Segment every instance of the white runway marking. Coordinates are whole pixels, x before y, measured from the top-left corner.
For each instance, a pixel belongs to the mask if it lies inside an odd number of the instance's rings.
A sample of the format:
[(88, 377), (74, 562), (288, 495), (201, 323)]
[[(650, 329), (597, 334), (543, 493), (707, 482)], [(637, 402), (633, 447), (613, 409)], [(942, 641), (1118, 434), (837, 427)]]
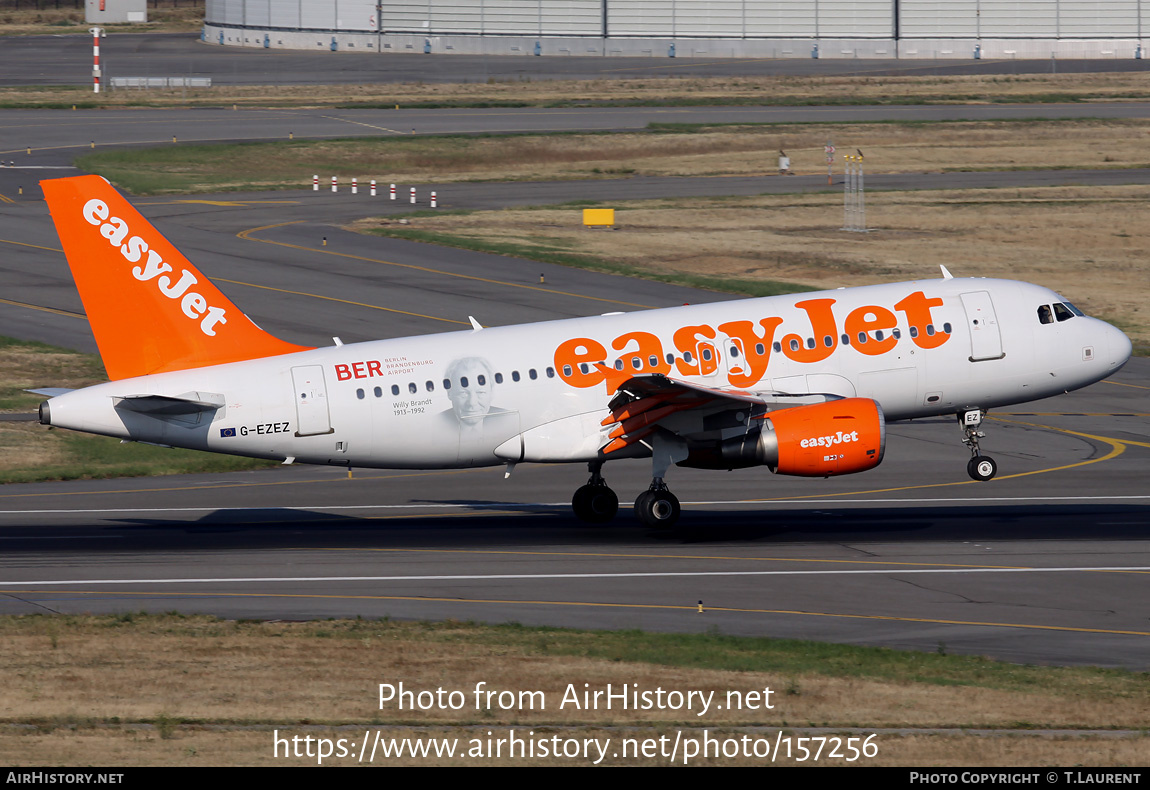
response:
[(277, 583), (459, 581), (547, 580), (676, 577), (773, 576), (879, 575), (900, 574), (1041, 573), (1116, 572), (1150, 572), (1150, 566), (1093, 566), (1089, 567), (1009, 568), (885, 569), (879, 570), (725, 571), (535, 574), (383, 576), (282, 577), (181, 578), (177, 579), (107, 579), (85, 580), (34, 580), (15, 582), (0, 582), (0, 593), (34, 586), (220, 584), (229, 583)]

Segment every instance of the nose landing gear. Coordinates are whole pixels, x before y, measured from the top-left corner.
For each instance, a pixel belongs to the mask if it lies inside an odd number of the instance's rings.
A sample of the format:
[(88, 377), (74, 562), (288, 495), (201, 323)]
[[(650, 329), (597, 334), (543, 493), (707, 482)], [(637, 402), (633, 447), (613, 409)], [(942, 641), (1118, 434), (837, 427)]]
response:
[(967, 465), (967, 473), (973, 480), (985, 482), (990, 480), (997, 474), (997, 463), (991, 458), (980, 453), (979, 440), (985, 437), (985, 433), (979, 430), (985, 412), (980, 409), (970, 409), (957, 414), (959, 423), (963, 430), (964, 437), (962, 442), (970, 448), (972, 456)]

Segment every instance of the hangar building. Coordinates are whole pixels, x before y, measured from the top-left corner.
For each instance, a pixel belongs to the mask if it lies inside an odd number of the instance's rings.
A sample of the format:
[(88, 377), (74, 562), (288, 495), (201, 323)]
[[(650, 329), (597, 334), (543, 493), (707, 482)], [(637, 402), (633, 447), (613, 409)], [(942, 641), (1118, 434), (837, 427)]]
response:
[(575, 56), (820, 58), (1105, 58), (1126, 59), (1143, 57), (1143, 18), (1150, 10), (1149, 0), (737, 0), (207, 0), (203, 40), (227, 46), (386, 52)]

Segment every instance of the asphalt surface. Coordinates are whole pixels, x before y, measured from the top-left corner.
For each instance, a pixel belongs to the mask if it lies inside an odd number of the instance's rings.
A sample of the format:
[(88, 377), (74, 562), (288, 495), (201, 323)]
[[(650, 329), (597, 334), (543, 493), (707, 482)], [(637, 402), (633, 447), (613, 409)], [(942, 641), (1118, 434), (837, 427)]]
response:
[[(989, 655), (1014, 661), (1150, 668), (1146, 598), (1150, 362), (1135, 359), (1112, 380), (1059, 398), (1004, 410), (988, 423), (984, 451), (999, 460), (1000, 477), (986, 485), (967, 481), (959, 430), (948, 418), (893, 425), (884, 464), (864, 475), (821, 481), (785, 479), (760, 469), (725, 473), (673, 469), (669, 482), (684, 504), (683, 532), (670, 535), (648, 532), (624, 511), (611, 527), (582, 528), (565, 504), (587, 473), (578, 466), (521, 466), (505, 481), (501, 469), (399, 472), (291, 467), (237, 474), (4, 486), (0, 491), (0, 612), (167, 610), (209, 612), (229, 617), (377, 616), (469, 619), (569, 626), (770, 635)], [(335, 334), (346, 342), (460, 328), (471, 314), (491, 325), (716, 300), (722, 295), (456, 250), (358, 236), (338, 229), (338, 223), (367, 214), (410, 209), (367, 197), (306, 192), (136, 200), (143, 213), (264, 328), (291, 341), (326, 345)], [(34, 190), (13, 195), (11, 177), (68, 171), (0, 170), (0, 333), (89, 349), (94, 346), (50, 222)], [(613, 188), (617, 197), (665, 194), (672, 186), (712, 194), (816, 187), (778, 179), (645, 179), (541, 185), (461, 185), (442, 190), (446, 205), (487, 207), (580, 198)], [(38, 167), (64, 167), (66, 145), (82, 146), (87, 130), (66, 112), (32, 120), (27, 135), (51, 145)], [(647, 486), (649, 463), (616, 461), (604, 471), (625, 504)], [(1129, 171), (955, 174), (964, 178), (1145, 178)], [(940, 183), (936, 174), (894, 183)], [(13, 115), (0, 112), (5, 142)]]
[(918, 122), (1042, 119), (1144, 119), (1150, 116), (1150, 105), (1144, 102), (1102, 102), (1094, 103), (850, 107), (828, 106), (821, 107), (527, 108), (377, 109), (242, 109), (0, 110), (0, 157), (17, 167), (68, 166), (77, 155), (96, 150), (150, 146), (209, 142), (232, 142), (299, 139), (374, 137), (439, 134), (504, 134), (573, 131), (620, 131), (642, 129), (653, 123), (844, 123), (898, 121)]
[[(768, 75), (821, 76), (863, 75), (882, 76), (941, 76), (995, 74), (1142, 72), (1150, 68), (1150, 61), (1127, 59), (1062, 60), (973, 60), (798, 58), (536, 57), (532, 55), (482, 56), (438, 54), (361, 53), (225, 47), (201, 43), (198, 34), (111, 34), (101, 40), (101, 63), (106, 80), (111, 77), (210, 77), (215, 85), (265, 85), (470, 82), (570, 79), (608, 79), (660, 77), (744, 77)], [(52, 36), (6, 37), (0, 50), (0, 86), (91, 85), (92, 41), (85, 29), (71, 34)]]

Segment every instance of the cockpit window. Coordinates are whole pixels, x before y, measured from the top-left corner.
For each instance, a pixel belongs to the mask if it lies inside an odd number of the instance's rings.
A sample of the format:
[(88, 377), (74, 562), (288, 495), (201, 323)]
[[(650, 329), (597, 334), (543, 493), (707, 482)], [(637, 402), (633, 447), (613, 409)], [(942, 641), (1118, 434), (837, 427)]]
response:
[(1070, 311), (1068, 307), (1061, 303), (1055, 303), (1053, 306), (1055, 317), (1060, 322), (1068, 320), (1074, 317), (1074, 313)]
[(1037, 309), (1038, 318), (1041, 324), (1046, 324), (1053, 323), (1053, 316), (1049, 305), (1042, 305)]
[(1084, 317), (1086, 315), (1084, 313), (1070, 302), (1063, 302), (1064, 306), (1066, 307), (1076, 316)]

